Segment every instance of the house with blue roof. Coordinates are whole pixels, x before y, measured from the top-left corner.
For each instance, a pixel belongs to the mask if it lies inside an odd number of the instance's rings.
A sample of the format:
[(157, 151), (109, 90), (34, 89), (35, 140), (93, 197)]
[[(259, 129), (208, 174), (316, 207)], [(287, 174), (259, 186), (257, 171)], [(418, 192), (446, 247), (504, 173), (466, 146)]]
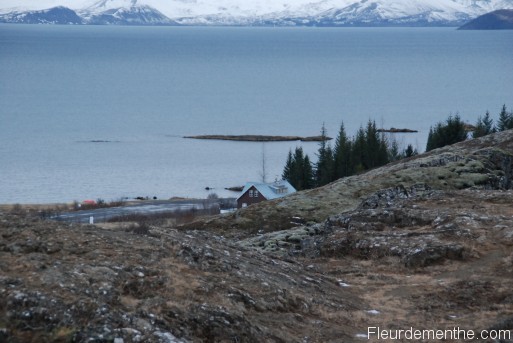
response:
[(248, 182), (243, 189), (241, 195), (237, 199), (237, 207), (240, 208), (246, 207), (252, 204), (267, 200), (270, 200), (283, 197), (296, 192), (296, 190), (288, 181), (284, 180), (280, 180), (272, 183)]

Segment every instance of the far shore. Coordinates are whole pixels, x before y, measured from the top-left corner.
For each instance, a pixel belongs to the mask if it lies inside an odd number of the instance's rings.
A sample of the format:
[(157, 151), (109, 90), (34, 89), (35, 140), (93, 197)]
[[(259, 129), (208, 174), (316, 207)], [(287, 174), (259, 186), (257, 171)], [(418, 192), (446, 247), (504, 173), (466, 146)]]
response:
[[(87, 209), (87, 205), (83, 202), (65, 202), (59, 203), (56, 202), (52, 203), (4, 203), (0, 204), (0, 211), (15, 211), (19, 210), (28, 211), (37, 211), (54, 210), (58, 209), (63, 210), (73, 210), (77, 204), (83, 205), (83, 209)], [(125, 200), (121, 202), (116, 201), (112, 202), (107, 202), (103, 205), (101, 207), (108, 207), (127, 206), (136, 205), (153, 202), (156, 203), (193, 200), (206, 200), (202, 198), (174, 197), (169, 198), (157, 199), (146, 198), (142, 199), (133, 198)], [(89, 208), (101, 208), (99, 206), (93, 205)]]
[(309, 136), (305, 137), (299, 136), (282, 136), (260, 135), (196, 135), (194, 136), (184, 136), (183, 138), (195, 139), (218, 140), (240, 141), (253, 142), (271, 142), (292, 141), (315, 142), (325, 141), (333, 139), (330, 137), (324, 136)]

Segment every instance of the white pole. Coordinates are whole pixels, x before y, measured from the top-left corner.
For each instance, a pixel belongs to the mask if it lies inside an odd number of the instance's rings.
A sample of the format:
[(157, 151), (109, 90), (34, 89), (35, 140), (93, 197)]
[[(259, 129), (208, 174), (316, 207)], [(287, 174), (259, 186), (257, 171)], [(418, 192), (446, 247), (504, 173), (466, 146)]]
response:
[(94, 218), (95, 217), (91, 216), (89, 218), (89, 224), (94, 224)]

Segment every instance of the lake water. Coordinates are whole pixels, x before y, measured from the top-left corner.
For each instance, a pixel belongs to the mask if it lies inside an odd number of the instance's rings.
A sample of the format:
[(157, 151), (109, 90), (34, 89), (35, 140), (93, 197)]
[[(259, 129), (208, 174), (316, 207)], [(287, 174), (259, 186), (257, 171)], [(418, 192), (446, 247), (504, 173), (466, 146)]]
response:
[(456, 112), (472, 123), (488, 109), (496, 117), (503, 103), (513, 108), (513, 31), (458, 31), (451, 28), (240, 28), (0, 25), (0, 203), (43, 203), (102, 198), (108, 200), (134, 196), (183, 197), (207, 197), (206, 186), (221, 196), (238, 196), (222, 189), (261, 179), (262, 159), (265, 155), (267, 181), (280, 177), (288, 151), (301, 144), (314, 160), (317, 143), (250, 143), (183, 139), (184, 135), (217, 134), (316, 135), (324, 122), (330, 135), (335, 136), (342, 120), (350, 136), (369, 119), (376, 120), (378, 126), (417, 129), (419, 134), (397, 136), (402, 144), (412, 143), (422, 152), (430, 125)]

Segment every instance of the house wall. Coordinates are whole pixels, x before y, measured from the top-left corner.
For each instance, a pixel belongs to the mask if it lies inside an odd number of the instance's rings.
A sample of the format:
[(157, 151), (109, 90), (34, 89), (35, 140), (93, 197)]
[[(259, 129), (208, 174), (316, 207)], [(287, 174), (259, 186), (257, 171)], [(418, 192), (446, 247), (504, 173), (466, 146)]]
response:
[(246, 206), (266, 200), (267, 200), (259, 191), (257, 197), (250, 197), (249, 195), (250, 191), (255, 193), (256, 189), (253, 185), (252, 187), (245, 192), (237, 201), (237, 208), (242, 208), (244, 203)]

